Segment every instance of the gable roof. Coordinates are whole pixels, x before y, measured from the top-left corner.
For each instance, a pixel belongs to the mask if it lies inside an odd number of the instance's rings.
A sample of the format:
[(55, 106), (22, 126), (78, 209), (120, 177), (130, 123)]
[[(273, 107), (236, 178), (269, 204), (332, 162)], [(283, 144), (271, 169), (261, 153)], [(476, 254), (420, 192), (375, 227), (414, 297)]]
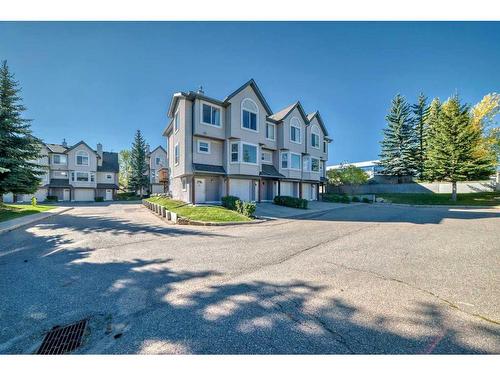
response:
[(156, 147), (156, 148), (149, 152), (149, 156), (150, 155), (156, 151), (156, 150), (160, 148), (163, 152), (167, 153), (165, 149), (160, 145)]
[(261, 92), (253, 78), (252, 78), (236, 90), (234, 91), (225, 98), (223, 102), (226, 103), (232, 98), (248, 86), (251, 86), (254, 91), (264, 107), (268, 115), (272, 115), (272, 111), (270, 107)]
[(315, 112), (308, 114), (307, 117), (308, 121), (310, 122), (316, 117), (319, 124), (322, 129), (323, 132), (325, 137), (329, 137), (328, 132), (319, 112), (320, 111), (315, 111)]
[(67, 151), (67, 147), (57, 144), (53, 144), (45, 143), (45, 145), (49, 150), (50, 152), (55, 153), (64, 153)]
[(102, 165), (97, 167), (97, 171), (100, 172), (113, 172), (118, 173), (119, 171), (118, 153), (114, 152), (103, 152)]
[(68, 148), (66, 152), (68, 152), (72, 150), (80, 145), (84, 145), (95, 153), (98, 153), (86, 143), (83, 140), (79, 142), (69, 148)]
[(269, 116), (269, 118), (275, 121), (281, 121), (285, 118), (296, 108), (297, 108), (303, 119), (306, 125), (307, 125), (309, 121), (301, 104), (299, 100), (293, 104), (276, 113), (271, 116)]

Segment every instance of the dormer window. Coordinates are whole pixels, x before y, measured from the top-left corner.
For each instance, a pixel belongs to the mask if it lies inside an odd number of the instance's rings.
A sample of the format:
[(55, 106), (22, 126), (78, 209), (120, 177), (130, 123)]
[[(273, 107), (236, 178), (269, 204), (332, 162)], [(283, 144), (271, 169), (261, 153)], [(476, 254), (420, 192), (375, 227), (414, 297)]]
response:
[(242, 101), (241, 108), (241, 124), (242, 128), (253, 131), (258, 132), (258, 116), (259, 112), (257, 104), (252, 100), (247, 98)]
[(300, 121), (295, 117), (290, 120), (290, 141), (296, 143), (301, 143), (301, 130)]
[(78, 151), (76, 154), (76, 165), (83, 166), (88, 166), (89, 164), (89, 156), (88, 152), (84, 151)]

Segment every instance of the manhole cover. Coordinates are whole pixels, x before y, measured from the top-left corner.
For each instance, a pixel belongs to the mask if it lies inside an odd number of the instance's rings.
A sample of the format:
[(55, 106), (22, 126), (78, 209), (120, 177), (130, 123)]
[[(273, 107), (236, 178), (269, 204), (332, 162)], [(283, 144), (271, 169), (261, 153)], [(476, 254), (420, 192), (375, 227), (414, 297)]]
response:
[(56, 327), (47, 333), (40, 347), (37, 352), (37, 354), (64, 354), (73, 351), (81, 345), (82, 338), (88, 321), (86, 319), (64, 327)]

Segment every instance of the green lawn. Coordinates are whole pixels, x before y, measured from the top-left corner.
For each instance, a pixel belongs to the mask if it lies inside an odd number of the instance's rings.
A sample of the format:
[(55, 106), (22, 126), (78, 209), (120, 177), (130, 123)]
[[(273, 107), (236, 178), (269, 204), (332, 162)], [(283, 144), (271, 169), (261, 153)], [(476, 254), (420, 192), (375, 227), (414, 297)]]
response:
[(376, 196), (387, 200), (393, 203), (411, 204), (418, 205), (456, 205), (479, 206), (500, 206), (500, 192), (489, 192), (487, 193), (468, 193), (458, 194), (457, 201), (455, 202), (451, 200), (451, 194), (438, 194), (416, 193), (404, 193), (382, 194), (376, 194)]
[(11, 204), (0, 204), (0, 222), (20, 217), (24, 216), (38, 213), (49, 210), (54, 208), (56, 206), (49, 206), (41, 205), (33, 206), (29, 205)]
[(165, 207), (170, 211), (175, 213), (184, 218), (192, 220), (208, 222), (238, 222), (251, 221), (252, 219), (221, 206), (212, 206), (208, 205), (198, 206), (193, 206), (184, 202), (160, 197), (153, 197), (146, 200), (159, 204)]

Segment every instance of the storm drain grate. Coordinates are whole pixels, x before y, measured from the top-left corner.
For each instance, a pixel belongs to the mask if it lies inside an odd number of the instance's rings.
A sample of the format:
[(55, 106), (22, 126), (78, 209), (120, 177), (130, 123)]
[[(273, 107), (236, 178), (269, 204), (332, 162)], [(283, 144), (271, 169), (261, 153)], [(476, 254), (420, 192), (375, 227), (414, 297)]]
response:
[(88, 321), (86, 319), (64, 327), (56, 327), (47, 333), (40, 347), (37, 352), (37, 354), (64, 354), (73, 351), (81, 345), (82, 338)]

